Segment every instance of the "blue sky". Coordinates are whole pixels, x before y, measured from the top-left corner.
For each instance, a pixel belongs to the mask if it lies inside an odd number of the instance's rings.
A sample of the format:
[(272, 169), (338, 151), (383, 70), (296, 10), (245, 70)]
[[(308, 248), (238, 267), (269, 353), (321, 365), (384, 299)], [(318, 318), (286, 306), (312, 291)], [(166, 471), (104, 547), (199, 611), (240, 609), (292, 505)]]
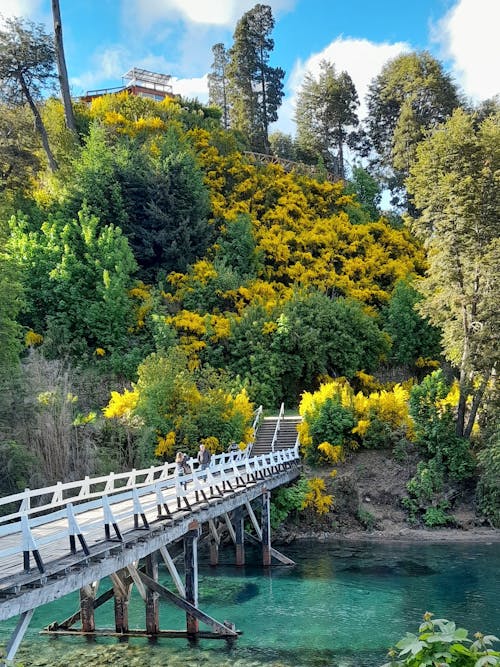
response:
[[(337, 69), (349, 71), (363, 102), (368, 84), (388, 59), (405, 51), (427, 49), (442, 61), (466, 95), (476, 102), (500, 93), (500, 49), (498, 35), (500, 23), (500, 0), (341, 0), (268, 0), (275, 18), (273, 64), (286, 70), (285, 96), (276, 128), (294, 134), (294, 99), (306, 72), (317, 73), (322, 58), (334, 62)], [(230, 47), (237, 20), (257, 3), (243, 0), (60, 0), (67, 63), (73, 94), (78, 95), (90, 89), (121, 85), (121, 75), (134, 66), (172, 75), (173, 92), (207, 101), (206, 77), (212, 61), (211, 47), (219, 41)], [(22, 16), (51, 25), (50, 0), (0, 0), (0, 14)]]

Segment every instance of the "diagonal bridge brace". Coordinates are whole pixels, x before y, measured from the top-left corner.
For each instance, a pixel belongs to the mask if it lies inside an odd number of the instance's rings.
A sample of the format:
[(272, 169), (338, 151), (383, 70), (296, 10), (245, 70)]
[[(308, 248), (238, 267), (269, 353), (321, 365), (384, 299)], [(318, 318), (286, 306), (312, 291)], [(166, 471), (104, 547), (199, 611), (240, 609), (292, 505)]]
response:
[(138, 574), (145, 585), (152, 591), (157, 593), (163, 598), (168, 600), (205, 624), (212, 628), (214, 633), (222, 636), (233, 637), (238, 637), (238, 632), (208, 615), (183, 598), (175, 594), (162, 585), (155, 581), (143, 572), (139, 571)]

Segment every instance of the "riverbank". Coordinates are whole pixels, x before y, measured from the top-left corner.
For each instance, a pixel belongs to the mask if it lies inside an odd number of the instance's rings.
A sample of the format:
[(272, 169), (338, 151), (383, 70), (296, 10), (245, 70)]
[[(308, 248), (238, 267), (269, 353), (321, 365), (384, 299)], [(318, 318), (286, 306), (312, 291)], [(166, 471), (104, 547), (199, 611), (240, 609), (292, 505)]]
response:
[(274, 533), (274, 542), (284, 544), (303, 539), (329, 540), (424, 542), (428, 543), (453, 542), (500, 542), (500, 529), (495, 529), (478, 513), (475, 503), (475, 484), (465, 485), (450, 492), (449, 525), (440, 527), (427, 527), (421, 524), (412, 526), (408, 520), (408, 514), (403, 505), (403, 500), (407, 495), (407, 483), (415, 473), (418, 457), (409, 453), (399, 458), (394, 457), (394, 451), (374, 450), (353, 452), (347, 459), (336, 466), (336, 473), (332, 476), (332, 468), (304, 466), (304, 474), (308, 479), (320, 477), (325, 482), (325, 492), (332, 495), (333, 501), (331, 510), (322, 516), (311, 510), (305, 510), (294, 516)]
[(322, 542), (337, 541), (344, 541), (357, 542), (368, 541), (387, 542), (392, 541), (413, 543), (414, 542), (439, 543), (447, 542), (462, 543), (479, 543), (484, 544), (500, 542), (500, 530), (491, 528), (487, 529), (474, 529), (466, 530), (442, 528), (430, 529), (402, 527), (395, 527), (391, 530), (377, 531), (358, 530), (345, 533), (331, 532), (316, 532), (298, 533), (290, 536), (293, 541), (310, 540), (317, 540)]

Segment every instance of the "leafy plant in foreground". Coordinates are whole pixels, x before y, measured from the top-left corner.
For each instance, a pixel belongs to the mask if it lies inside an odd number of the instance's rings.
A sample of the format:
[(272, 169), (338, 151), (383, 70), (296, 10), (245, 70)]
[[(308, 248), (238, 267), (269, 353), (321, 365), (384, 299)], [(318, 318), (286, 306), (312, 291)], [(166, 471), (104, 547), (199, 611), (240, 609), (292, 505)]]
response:
[(433, 613), (425, 612), (424, 621), (419, 627), (418, 635), (407, 632), (405, 637), (396, 644), (396, 648), (391, 648), (388, 653), (391, 662), (386, 663), (381, 667), (417, 667), (428, 666), (437, 667), (451, 665), (458, 667), (483, 667), (489, 665), (500, 665), (500, 652), (490, 648), (494, 642), (499, 641), (494, 635), (484, 635), (477, 631), (474, 636), (475, 641), (468, 638), (468, 631), (463, 628), (457, 628), (454, 622), (443, 619), (432, 619)]

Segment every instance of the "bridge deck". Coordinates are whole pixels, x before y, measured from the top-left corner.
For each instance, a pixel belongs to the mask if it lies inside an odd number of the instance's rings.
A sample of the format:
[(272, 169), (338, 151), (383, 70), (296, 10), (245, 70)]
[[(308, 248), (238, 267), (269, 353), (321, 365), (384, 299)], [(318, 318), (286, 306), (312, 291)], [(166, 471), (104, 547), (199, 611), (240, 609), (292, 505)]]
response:
[[(107, 478), (97, 480), (103, 490), (93, 492), (93, 479), (67, 486), (65, 500), (59, 485), (57, 499), (51, 511), (49, 502), (42, 512), (23, 501), (25, 509), (11, 515), (8, 521), (0, 520), (0, 621), (9, 618), (58, 598), (117, 571), (180, 538), (188, 532), (195, 521), (201, 524), (229, 512), (261, 495), (264, 489), (269, 490), (298, 477), (298, 449), (294, 449), (248, 458), (242, 456), (229, 460), (219, 456), (212, 468), (179, 478), (172, 475), (172, 469), (156, 474), (162, 468), (133, 472), (133, 479), (141, 482), (118, 487)], [(36, 567), (26, 572), (26, 552), (32, 559), (35, 551), (39, 556), (43, 571)], [(50, 495), (45, 489), (39, 500)], [(70, 547), (71, 539), (75, 546), (72, 553)], [(185, 490), (181, 482), (188, 482)]]

